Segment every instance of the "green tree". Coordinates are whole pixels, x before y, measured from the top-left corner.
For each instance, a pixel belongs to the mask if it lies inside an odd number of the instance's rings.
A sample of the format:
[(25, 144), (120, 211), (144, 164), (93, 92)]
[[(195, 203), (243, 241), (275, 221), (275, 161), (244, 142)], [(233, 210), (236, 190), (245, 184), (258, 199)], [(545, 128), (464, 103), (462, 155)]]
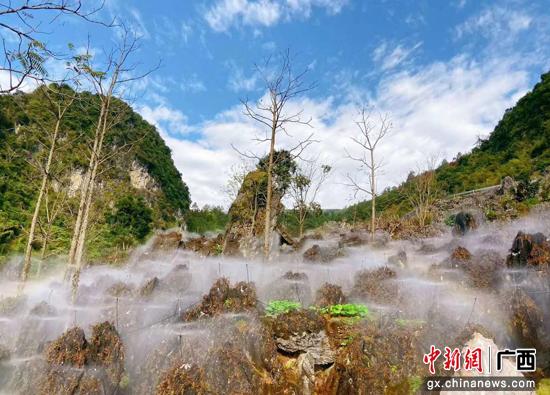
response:
[(129, 195), (122, 198), (116, 203), (113, 211), (107, 215), (107, 221), (112, 227), (112, 233), (115, 235), (123, 235), (132, 237), (139, 241), (143, 241), (146, 236), (151, 232), (152, 216), (152, 209), (148, 207), (143, 197), (133, 195)]

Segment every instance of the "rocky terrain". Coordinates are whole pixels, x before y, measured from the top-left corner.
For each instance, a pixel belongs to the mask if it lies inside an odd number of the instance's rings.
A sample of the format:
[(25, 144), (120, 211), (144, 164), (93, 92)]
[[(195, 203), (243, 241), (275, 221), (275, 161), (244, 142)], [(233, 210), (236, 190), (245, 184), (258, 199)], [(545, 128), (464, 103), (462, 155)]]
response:
[[(284, 248), (269, 262), (208, 253), (204, 245), (220, 243), (171, 232), (160, 235), (135, 252), (126, 266), (93, 266), (84, 273), (76, 304), (70, 304), (70, 291), (57, 274), (31, 284), (26, 297), (6, 296), (0, 300), (0, 383), (3, 393), (118, 394), (230, 393), (319, 394), (416, 393), (428, 371), (422, 360), (430, 345), (456, 347), (483, 338), (501, 348), (537, 347), (537, 371), (529, 375), (543, 384), (550, 373), (550, 276), (549, 211), (542, 210), (536, 214), (507, 223), (475, 223), (464, 214), (454, 229), (434, 238), (415, 240), (392, 240), (380, 233), (374, 241), (364, 232), (335, 226), (312, 238), (306, 239), (297, 251)], [(13, 289), (6, 270), (2, 289)]]

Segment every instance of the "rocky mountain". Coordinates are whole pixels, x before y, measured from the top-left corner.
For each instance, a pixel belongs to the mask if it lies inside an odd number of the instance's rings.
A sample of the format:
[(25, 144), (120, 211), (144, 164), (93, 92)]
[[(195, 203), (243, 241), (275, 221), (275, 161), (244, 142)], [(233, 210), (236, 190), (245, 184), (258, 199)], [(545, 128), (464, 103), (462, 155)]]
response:
[[(189, 191), (172, 159), (170, 150), (154, 127), (148, 123), (127, 104), (116, 98), (113, 108), (113, 126), (106, 138), (92, 217), (92, 236), (88, 244), (88, 257), (92, 259), (102, 257), (115, 250), (139, 243), (155, 228), (167, 228), (176, 225), (189, 208), (190, 200)], [(26, 233), (44, 171), (44, 164), (49, 150), (54, 122), (53, 115), (58, 104), (40, 88), (33, 92), (0, 96), (0, 256), (21, 251), (26, 240)], [(92, 138), (98, 113), (97, 96), (84, 91), (67, 110), (60, 124), (57, 146), (50, 172), (50, 180), (39, 221), (39, 230), (35, 248), (45, 255), (67, 252), (79, 199), (79, 189), (87, 170), (88, 159), (92, 149)], [(61, 87), (67, 95), (75, 95), (69, 87)]]

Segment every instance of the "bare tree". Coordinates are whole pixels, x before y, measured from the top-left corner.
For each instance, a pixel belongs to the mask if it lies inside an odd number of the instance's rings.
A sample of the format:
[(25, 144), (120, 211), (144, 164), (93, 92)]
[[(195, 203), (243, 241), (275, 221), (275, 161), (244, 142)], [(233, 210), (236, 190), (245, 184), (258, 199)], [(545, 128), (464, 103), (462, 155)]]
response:
[(42, 29), (42, 22), (53, 22), (62, 16), (70, 16), (105, 26), (112, 26), (114, 23), (106, 23), (95, 19), (95, 15), (103, 8), (103, 2), (99, 2), (97, 6), (92, 8), (84, 8), (82, 0), (26, 0), (17, 2), (9, 1), (0, 3), (0, 30), (4, 59), (0, 67), (0, 74), (7, 74), (8, 81), (7, 86), (0, 86), (0, 93), (9, 93), (21, 88), (26, 79), (41, 82), (47, 81), (54, 82), (48, 76), (45, 66), (46, 60), (51, 58), (60, 59), (64, 56), (55, 53), (47, 48), (46, 44), (38, 39), (42, 35), (47, 34)]
[(237, 197), (240, 189), (246, 176), (249, 172), (253, 170), (254, 166), (251, 162), (243, 159), (237, 164), (231, 166), (229, 173), (229, 177), (223, 189), (224, 194), (226, 195), (229, 201), (229, 206)]
[(62, 124), (65, 115), (76, 99), (77, 94), (71, 90), (63, 90), (63, 87), (42, 86), (39, 91), (44, 97), (48, 104), (47, 108), (49, 117), (52, 119), (52, 123), (41, 122), (37, 119), (34, 120), (40, 130), (40, 134), (48, 136), (48, 140), (45, 146), (49, 145), (47, 158), (40, 168), (42, 175), (42, 179), (36, 200), (33, 214), (30, 226), (21, 275), (21, 286), (20, 290), (22, 290), (28, 277), (31, 264), (32, 251), (35, 238), (35, 234), (42, 206), (43, 200), (46, 194), (51, 177), (52, 164), (56, 151), (59, 138), (62, 133)]
[(120, 93), (121, 85), (144, 77), (153, 71), (151, 70), (138, 76), (132, 76), (135, 70), (135, 66), (128, 63), (131, 56), (138, 48), (138, 38), (126, 29), (122, 41), (107, 57), (107, 62), (102, 70), (96, 70), (91, 64), (92, 58), (89, 52), (78, 57), (78, 68), (83, 76), (93, 88), (99, 101), (99, 115), (96, 123), (90, 150), (88, 166), (80, 191), (80, 201), (69, 252), (66, 279), (72, 269), (72, 291), (74, 300), (78, 287), (80, 274), (84, 262), (83, 257), (90, 217), (91, 208), (93, 203), (97, 177), (101, 173), (100, 166), (118, 154), (116, 150), (108, 153), (104, 152), (104, 143), (110, 132), (116, 124), (120, 122), (124, 115), (125, 107), (117, 105), (115, 95)]
[[(294, 73), (290, 51), (281, 52), (280, 62), (277, 66), (273, 66), (272, 58), (268, 58), (261, 67), (256, 64), (256, 70), (263, 80), (267, 91), (265, 102), (263, 98), (252, 104), (248, 99), (242, 100), (246, 115), (267, 129), (264, 137), (254, 139), (260, 143), (269, 143), (267, 170), (267, 185), (266, 212), (264, 230), (264, 256), (269, 258), (272, 234), (272, 214), (273, 184), (277, 136), (282, 132), (291, 137), (287, 128), (291, 125), (305, 125), (311, 127), (311, 118), (303, 120), (303, 110), (288, 113), (287, 108), (290, 101), (314, 88), (314, 84), (307, 84), (305, 78), (308, 68), (298, 73)], [(314, 142), (312, 133), (306, 138), (300, 141), (293, 147), (287, 150), (294, 158), (298, 158), (309, 145)], [(257, 156), (240, 152), (244, 157), (260, 159)]]
[(374, 239), (376, 228), (376, 178), (380, 169), (383, 165), (382, 161), (377, 159), (375, 155), (375, 151), (382, 139), (391, 131), (392, 125), (390, 118), (387, 114), (378, 113), (377, 119), (373, 119), (372, 113), (367, 107), (363, 106), (359, 113), (359, 120), (355, 122), (360, 131), (359, 136), (350, 138), (361, 151), (359, 155), (352, 155), (346, 150), (348, 158), (359, 163), (359, 171), (362, 172), (366, 171), (368, 176), (367, 186), (348, 173), (347, 177), (349, 184), (354, 190), (355, 196), (360, 193), (364, 193), (371, 197), (371, 237)]
[(434, 204), (437, 200), (439, 196), (440, 190), (438, 186), (435, 169), (437, 165), (437, 155), (427, 158), (425, 167), (418, 166), (417, 175), (410, 177), (405, 186), (405, 192), (408, 200), (413, 208), (416, 217), (418, 221), (418, 225), (423, 229), (427, 224)]
[(302, 238), (304, 233), (304, 225), (307, 217), (313, 212), (317, 211), (320, 207), (316, 201), (317, 196), (322, 186), (332, 171), (332, 167), (328, 165), (320, 165), (315, 161), (308, 161), (301, 165), (291, 183), (289, 193), (293, 203), (295, 215), (299, 225), (299, 237)]

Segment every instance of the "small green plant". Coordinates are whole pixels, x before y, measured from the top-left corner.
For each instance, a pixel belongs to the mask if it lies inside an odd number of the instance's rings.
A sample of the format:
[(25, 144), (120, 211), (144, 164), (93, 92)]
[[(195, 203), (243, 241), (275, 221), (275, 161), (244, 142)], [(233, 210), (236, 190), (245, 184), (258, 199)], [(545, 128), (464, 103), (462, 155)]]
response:
[(497, 219), (497, 214), (494, 210), (490, 209), (488, 209), (485, 214), (486, 219), (489, 221), (493, 221)]
[(347, 336), (340, 344), (342, 346), (347, 346), (352, 343), (355, 337), (356, 336), (352, 334), (352, 335)]
[(231, 308), (233, 304), (233, 300), (231, 299), (226, 299), (224, 302), (224, 306), (228, 308)]
[(301, 308), (301, 303), (288, 300), (274, 300), (269, 302), (266, 308), (266, 314), (269, 316), (276, 316), (280, 314), (287, 313)]
[(119, 387), (122, 389), (127, 389), (130, 383), (130, 379), (128, 375), (126, 374), (124, 374), (121, 378), (119, 383)]
[(367, 307), (361, 304), (338, 304), (319, 309), (322, 314), (328, 314), (332, 316), (355, 317), (365, 317), (370, 313)]
[(415, 394), (419, 391), (421, 387), (423, 382), (421, 377), (414, 375), (416, 376), (410, 376), (408, 379), (409, 389), (409, 393), (411, 394)]
[(444, 222), (447, 226), (452, 227), (455, 225), (456, 217), (455, 215), (449, 215), (445, 220)]
[(216, 244), (216, 245), (214, 249), (214, 255), (221, 255), (223, 252), (223, 245), (221, 244)]

